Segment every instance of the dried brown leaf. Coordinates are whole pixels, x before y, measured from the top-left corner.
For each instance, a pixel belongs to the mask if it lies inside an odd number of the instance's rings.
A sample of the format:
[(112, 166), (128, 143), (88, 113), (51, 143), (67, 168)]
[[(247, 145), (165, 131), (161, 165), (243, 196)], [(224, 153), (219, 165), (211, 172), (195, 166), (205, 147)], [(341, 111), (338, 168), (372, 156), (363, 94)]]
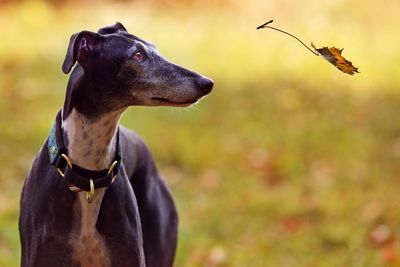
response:
[(352, 62), (349, 61), (345, 59), (342, 55), (342, 53), (343, 49), (339, 49), (335, 47), (333, 47), (327, 48), (329, 47), (316, 48), (312, 42), (311, 45), (317, 53), (325, 59), (336, 67), (341, 71), (348, 74), (353, 75), (354, 73), (358, 73), (358, 68), (352, 65)]

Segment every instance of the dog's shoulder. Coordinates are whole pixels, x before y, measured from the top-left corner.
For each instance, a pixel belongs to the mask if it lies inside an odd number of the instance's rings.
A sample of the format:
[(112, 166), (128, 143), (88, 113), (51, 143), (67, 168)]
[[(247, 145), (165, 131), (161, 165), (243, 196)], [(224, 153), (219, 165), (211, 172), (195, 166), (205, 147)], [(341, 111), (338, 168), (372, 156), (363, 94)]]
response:
[(119, 128), (119, 135), (120, 141), (119, 139), (121, 149), (123, 154), (128, 153), (126, 156), (136, 156), (133, 154), (142, 154), (140, 153), (144, 151), (142, 150), (147, 150), (147, 148), (143, 140), (137, 133), (132, 130), (120, 125)]
[[(141, 168), (144, 166), (148, 166), (153, 167), (154, 163), (152, 156), (148, 148), (141, 137), (135, 132), (125, 127), (120, 125), (119, 128), (120, 133), (119, 134), (119, 139), (120, 137), (119, 144), (121, 149), (123, 162), (126, 168), (129, 176), (136, 170)], [(125, 164), (129, 161), (129, 165)]]
[(121, 140), (119, 141), (127, 142), (133, 145), (136, 145), (140, 143), (143, 143), (142, 139), (137, 133), (130, 129), (122, 125), (119, 125), (119, 132)]
[(47, 138), (35, 156), (32, 162), (31, 167), (26, 177), (25, 183), (29, 183), (31, 182), (36, 183), (36, 181), (31, 181), (31, 177), (35, 177), (40, 176), (47, 175), (48, 172), (50, 172), (50, 160), (48, 154), (48, 140)]

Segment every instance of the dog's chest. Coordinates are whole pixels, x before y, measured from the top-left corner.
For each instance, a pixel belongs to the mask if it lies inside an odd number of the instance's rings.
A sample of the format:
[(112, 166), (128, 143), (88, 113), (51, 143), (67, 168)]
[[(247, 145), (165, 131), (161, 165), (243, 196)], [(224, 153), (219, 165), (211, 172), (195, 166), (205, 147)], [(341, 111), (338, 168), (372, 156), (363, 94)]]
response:
[(98, 215), (105, 189), (100, 189), (96, 191), (96, 197), (92, 203), (88, 204), (84, 192), (78, 193), (78, 197), (75, 204), (75, 209), (81, 210), (79, 211), (80, 216), (75, 216), (74, 229), (71, 234), (70, 239), (71, 245), (73, 249), (73, 258), (76, 263), (79, 263), (79, 267), (107, 267), (111, 266), (110, 259), (110, 254), (104, 239), (99, 233), (96, 228), (96, 224), (98, 217)]

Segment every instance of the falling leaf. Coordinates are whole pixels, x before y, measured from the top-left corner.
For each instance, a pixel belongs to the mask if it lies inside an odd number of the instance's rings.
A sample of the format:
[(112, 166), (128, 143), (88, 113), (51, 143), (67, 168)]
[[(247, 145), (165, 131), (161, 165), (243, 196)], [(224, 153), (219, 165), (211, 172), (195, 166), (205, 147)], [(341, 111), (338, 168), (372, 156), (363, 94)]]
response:
[(312, 42), (311, 44), (312, 48), (316, 51), (314, 51), (297, 37), (287, 32), (277, 28), (267, 25), (273, 22), (273, 19), (257, 27), (257, 29), (267, 28), (275, 30), (288, 35), (300, 42), (300, 43), (316, 56), (321, 56), (335, 66), (341, 71), (348, 74), (352, 75), (355, 73), (359, 73), (357, 68), (353, 66), (351, 62), (345, 59), (341, 54), (344, 49), (338, 49), (335, 47), (324, 47), (317, 49)]
[(327, 48), (329, 47), (316, 48), (312, 42), (311, 45), (318, 54), (335, 66), (340, 70), (345, 73), (352, 75), (355, 73), (358, 73), (358, 68), (354, 67), (351, 62), (345, 59), (342, 55), (342, 53), (343, 49), (339, 49), (335, 47), (333, 47)]

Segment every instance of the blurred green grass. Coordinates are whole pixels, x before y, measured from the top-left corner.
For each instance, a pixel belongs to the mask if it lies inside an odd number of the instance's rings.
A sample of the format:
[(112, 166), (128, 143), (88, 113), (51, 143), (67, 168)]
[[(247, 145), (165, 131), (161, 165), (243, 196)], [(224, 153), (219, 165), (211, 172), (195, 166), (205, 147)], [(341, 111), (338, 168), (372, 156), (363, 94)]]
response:
[[(400, 220), (398, 187), (400, 183), (400, 122), (397, 118), (400, 110), (400, 60), (398, 11), (400, 4), (393, 0), (384, 4), (370, 0), (361, 3), (345, 1), (323, 1), (305, 5), (303, 1), (254, 1), (250, 4), (233, 0), (229, 1), (169, 1), (143, 3), (107, 2), (92, 3), (72, 2), (61, 4), (35, 1), (0, 4), (0, 100), (0, 266), (19, 266), (19, 242), (17, 226), (19, 193), (33, 157), (46, 137), (55, 115), (63, 102), (67, 77), (61, 73), (61, 65), (70, 34), (83, 29), (93, 30), (119, 20), (133, 33), (155, 43), (162, 54), (177, 63), (212, 77), (216, 84), (213, 93), (196, 106), (186, 109), (136, 107), (129, 109), (121, 122), (138, 132), (147, 143), (172, 190), (180, 213), (179, 245), (176, 266), (300, 266), (399, 266), (399, 251)], [(255, 27), (272, 17), (274, 25), (320, 45), (334, 45), (345, 48), (344, 55), (360, 68), (361, 74), (352, 77), (341, 73), (323, 60), (312, 55), (286, 36), (268, 30), (256, 31)]]

